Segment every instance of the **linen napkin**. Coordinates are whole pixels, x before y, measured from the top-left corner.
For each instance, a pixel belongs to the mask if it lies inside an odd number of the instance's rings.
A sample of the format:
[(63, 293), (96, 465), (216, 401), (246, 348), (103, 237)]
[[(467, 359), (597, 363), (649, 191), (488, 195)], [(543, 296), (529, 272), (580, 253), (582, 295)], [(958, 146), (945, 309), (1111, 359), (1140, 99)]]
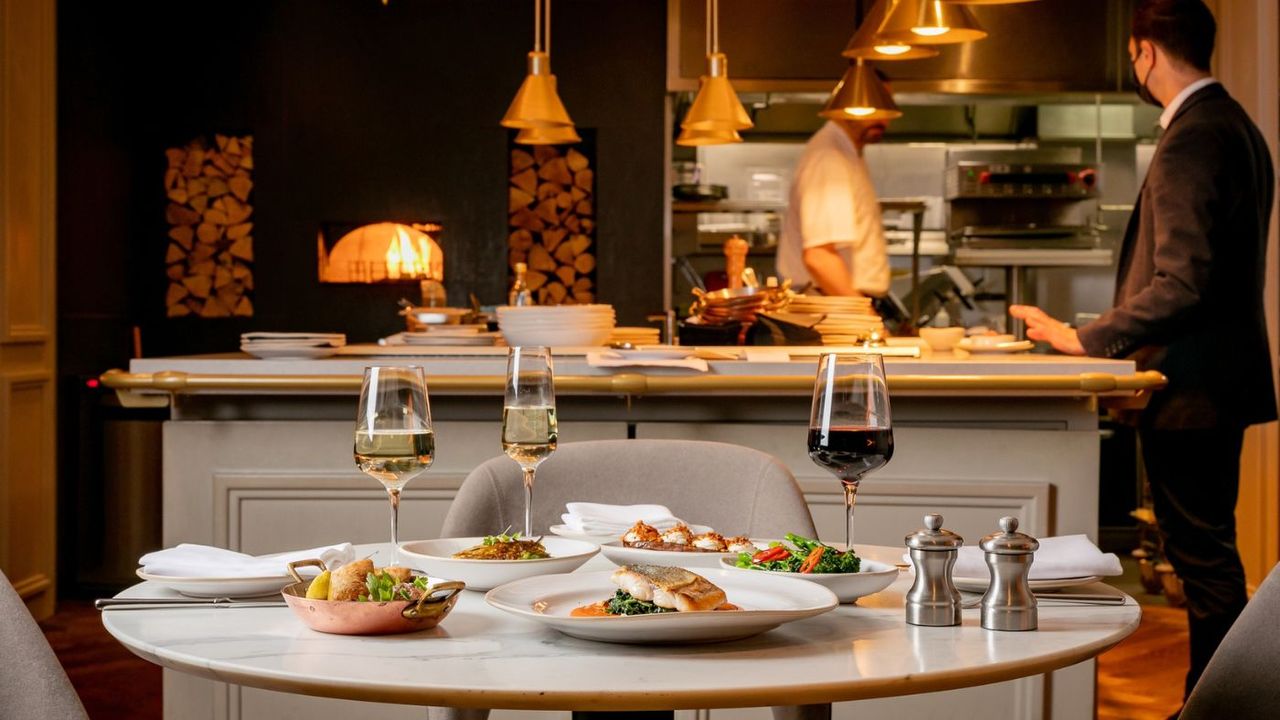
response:
[(589, 365), (593, 367), (611, 368), (618, 367), (631, 367), (678, 368), (694, 370), (700, 372), (707, 372), (709, 367), (706, 361), (697, 357), (650, 359), (641, 359), (627, 356), (622, 353), (605, 351), (588, 352), (586, 357)]
[[(1114, 553), (1103, 553), (1085, 534), (1037, 538), (1040, 544), (1029, 572), (1029, 580), (1046, 580), (1093, 576), (1116, 576), (1124, 573), (1118, 558)], [(976, 544), (960, 547), (953, 571), (953, 577), (974, 578), (988, 578), (989, 573), (982, 550)], [(910, 563), (909, 554), (905, 554), (904, 561)]]
[[(350, 542), (257, 557), (225, 549), (202, 545), (184, 543), (175, 547), (149, 553), (140, 558), (139, 563), (148, 574), (176, 577), (229, 578), (273, 577), (286, 575), (288, 562), (316, 558), (323, 560), (328, 568), (333, 569), (354, 559), (354, 549)], [(319, 574), (318, 568), (300, 568), (303, 575)]]
[(567, 527), (575, 532), (588, 535), (620, 535), (630, 528), (638, 521), (642, 521), (661, 531), (683, 522), (672, 514), (666, 506), (650, 504), (621, 505), (581, 502), (570, 502), (565, 505), (568, 512), (560, 516)]

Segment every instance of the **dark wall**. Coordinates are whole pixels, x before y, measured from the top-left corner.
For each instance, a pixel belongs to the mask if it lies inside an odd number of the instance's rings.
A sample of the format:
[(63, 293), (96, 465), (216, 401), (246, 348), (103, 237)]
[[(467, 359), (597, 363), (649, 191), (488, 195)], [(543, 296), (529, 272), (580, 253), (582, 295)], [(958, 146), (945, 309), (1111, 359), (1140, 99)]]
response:
[[(316, 232), (320, 222), (423, 218), (441, 221), (450, 304), (463, 304), (471, 291), (487, 304), (505, 297), (506, 133), (497, 123), (520, 82), (532, 40), (532, 3), (520, 0), (355, 0), (245, 2), (119, 3), (68, 0), (59, 3), (59, 178), (58, 199), (60, 354), (64, 372), (92, 373), (127, 362), (130, 326), (141, 326), (145, 355), (232, 350), (240, 332), (252, 329), (344, 331), (354, 340), (369, 340), (400, 329), (394, 301), (416, 294), (416, 286), (321, 286), (316, 279)], [(661, 306), (665, 2), (661, 0), (560, 0), (555, 3), (553, 57), (562, 97), (578, 125), (597, 129), (600, 299), (618, 306), (620, 321), (634, 323)], [(255, 135), (255, 318), (238, 320), (165, 319), (163, 148), (215, 131)]]

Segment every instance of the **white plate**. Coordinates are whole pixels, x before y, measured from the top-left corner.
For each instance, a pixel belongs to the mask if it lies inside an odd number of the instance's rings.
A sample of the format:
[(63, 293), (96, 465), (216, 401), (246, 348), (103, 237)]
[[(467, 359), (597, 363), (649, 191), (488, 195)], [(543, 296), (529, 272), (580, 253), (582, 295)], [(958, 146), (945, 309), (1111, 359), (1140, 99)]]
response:
[(401, 555), (414, 567), (432, 575), (466, 582), (468, 590), (484, 591), (520, 579), (541, 575), (572, 572), (597, 553), (600, 549), (593, 543), (577, 540), (544, 537), (541, 541), (551, 557), (531, 560), (473, 560), (452, 558), (453, 553), (481, 544), (483, 537), (447, 538), (408, 542), (401, 545)]
[[(1033, 591), (1050, 592), (1079, 586), (1101, 581), (1101, 576), (1084, 576), (1072, 578), (1032, 579), (1027, 582)], [(953, 577), (953, 581), (958, 590), (970, 592), (983, 593), (987, 590), (989, 583), (989, 577), (976, 578), (960, 577)]]
[[(683, 567), (720, 568), (722, 559), (730, 561), (736, 559), (738, 552), (691, 552), (669, 551), (629, 547), (622, 544), (621, 540), (615, 539), (600, 546), (602, 554), (616, 565), (637, 564), (666, 565), (678, 565)], [(768, 540), (754, 541), (762, 547), (767, 547)], [(694, 534), (701, 534), (692, 528)]]
[(241, 350), (246, 353), (262, 359), (314, 359), (332, 356), (337, 352), (338, 348), (330, 346), (280, 346), (276, 345), (258, 346), (242, 345)]
[[(564, 524), (557, 524), (549, 527), (550, 532), (555, 535), (571, 539), (582, 540), (600, 545), (619, 540), (619, 535), (590, 535), (574, 531)], [(712, 527), (697, 525), (688, 525), (691, 532), (695, 535), (703, 534), (712, 531)]]
[(618, 587), (610, 581), (611, 571), (542, 576), (510, 583), (489, 592), (485, 597), (491, 606), (512, 614), (541, 622), (570, 636), (596, 641), (635, 644), (682, 644), (727, 641), (750, 637), (789, 622), (822, 614), (836, 607), (839, 601), (830, 591), (816, 584), (790, 579), (760, 577), (723, 570), (694, 569), (701, 575), (724, 590), (729, 602), (743, 608), (738, 611), (679, 612), (637, 616), (607, 617), (572, 617), (568, 614), (577, 607), (594, 603), (611, 597)]
[(832, 591), (842, 603), (853, 602), (860, 598), (882, 591), (894, 582), (900, 574), (898, 567), (862, 558), (861, 569), (858, 573), (816, 573), (806, 574), (744, 568), (739, 568), (734, 565), (735, 558), (726, 558), (721, 561), (722, 566), (732, 571), (743, 573), (754, 573), (769, 577), (792, 578), (815, 583)]
[(658, 347), (643, 347), (635, 349), (617, 349), (611, 350), (605, 355), (615, 355), (627, 360), (645, 360), (684, 359), (692, 356), (694, 352), (692, 348), (670, 347), (666, 348)]
[(425, 335), (417, 335), (411, 336), (408, 332), (403, 335), (404, 344), (412, 346), (490, 346), (494, 345), (497, 339), (498, 333), (455, 335), (430, 333)]
[(463, 325), (449, 325), (427, 326), (426, 331), (416, 332), (407, 332), (403, 333), (406, 338), (411, 337), (456, 335), (473, 335), (487, 331), (487, 325), (479, 324), (469, 324)]
[(1028, 340), (997, 343), (993, 344), (974, 343), (971, 338), (965, 338), (956, 343), (955, 347), (973, 353), (1015, 353), (1028, 351), (1034, 348), (1034, 343)]
[(180, 577), (149, 574), (139, 567), (136, 573), (141, 579), (159, 584), (187, 596), (201, 598), (236, 597), (249, 597), (275, 594), (294, 581), (289, 575), (266, 577), (239, 578), (213, 577)]

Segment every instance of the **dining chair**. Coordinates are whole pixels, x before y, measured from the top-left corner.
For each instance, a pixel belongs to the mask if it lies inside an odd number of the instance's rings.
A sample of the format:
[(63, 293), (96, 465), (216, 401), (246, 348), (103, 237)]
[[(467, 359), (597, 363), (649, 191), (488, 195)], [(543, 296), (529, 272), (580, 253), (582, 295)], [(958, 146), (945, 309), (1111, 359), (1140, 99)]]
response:
[(8, 659), (4, 662), (5, 668), (0, 674), (0, 717), (78, 719), (88, 717), (66, 674), (27, 608), (4, 574), (0, 570), (0, 645)]
[(1192, 691), (1180, 716), (1180, 720), (1207, 720), (1230, 717), (1234, 720), (1250, 720), (1276, 717), (1280, 706), (1280, 684), (1276, 680), (1275, 671), (1280, 665), (1280, 566), (1276, 566), (1270, 572), (1226, 635)]
[[(775, 457), (747, 447), (707, 441), (630, 439), (564, 443), (538, 470), (533, 492), (532, 514), (534, 531), (540, 535), (559, 522), (567, 502), (581, 501), (624, 505), (650, 503), (665, 504), (674, 515), (690, 522), (707, 525), (728, 536), (781, 537), (790, 532), (813, 537), (817, 535), (808, 507), (793, 474)], [(484, 462), (466, 477), (444, 520), (442, 537), (480, 536), (523, 526), (524, 492), (520, 467), (505, 455)], [(430, 707), (430, 720), (484, 720), (488, 711)], [(626, 718), (669, 718), (673, 714), (667, 713), (625, 713)], [(600, 713), (574, 713), (575, 720), (621, 715)], [(774, 713), (780, 717), (797, 717), (793, 708), (777, 708)]]

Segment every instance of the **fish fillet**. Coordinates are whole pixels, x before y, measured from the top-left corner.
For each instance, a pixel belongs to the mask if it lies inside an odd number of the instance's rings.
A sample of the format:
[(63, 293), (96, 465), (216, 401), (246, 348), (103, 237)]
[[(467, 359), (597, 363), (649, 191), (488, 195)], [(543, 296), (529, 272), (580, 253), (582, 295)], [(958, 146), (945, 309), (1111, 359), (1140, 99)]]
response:
[(614, 583), (637, 599), (654, 603), (659, 606), (684, 612), (713, 610), (727, 601), (724, 591), (701, 576), (680, 568), (648, 565), (627, 565), (619, 568), (610, 576)]

